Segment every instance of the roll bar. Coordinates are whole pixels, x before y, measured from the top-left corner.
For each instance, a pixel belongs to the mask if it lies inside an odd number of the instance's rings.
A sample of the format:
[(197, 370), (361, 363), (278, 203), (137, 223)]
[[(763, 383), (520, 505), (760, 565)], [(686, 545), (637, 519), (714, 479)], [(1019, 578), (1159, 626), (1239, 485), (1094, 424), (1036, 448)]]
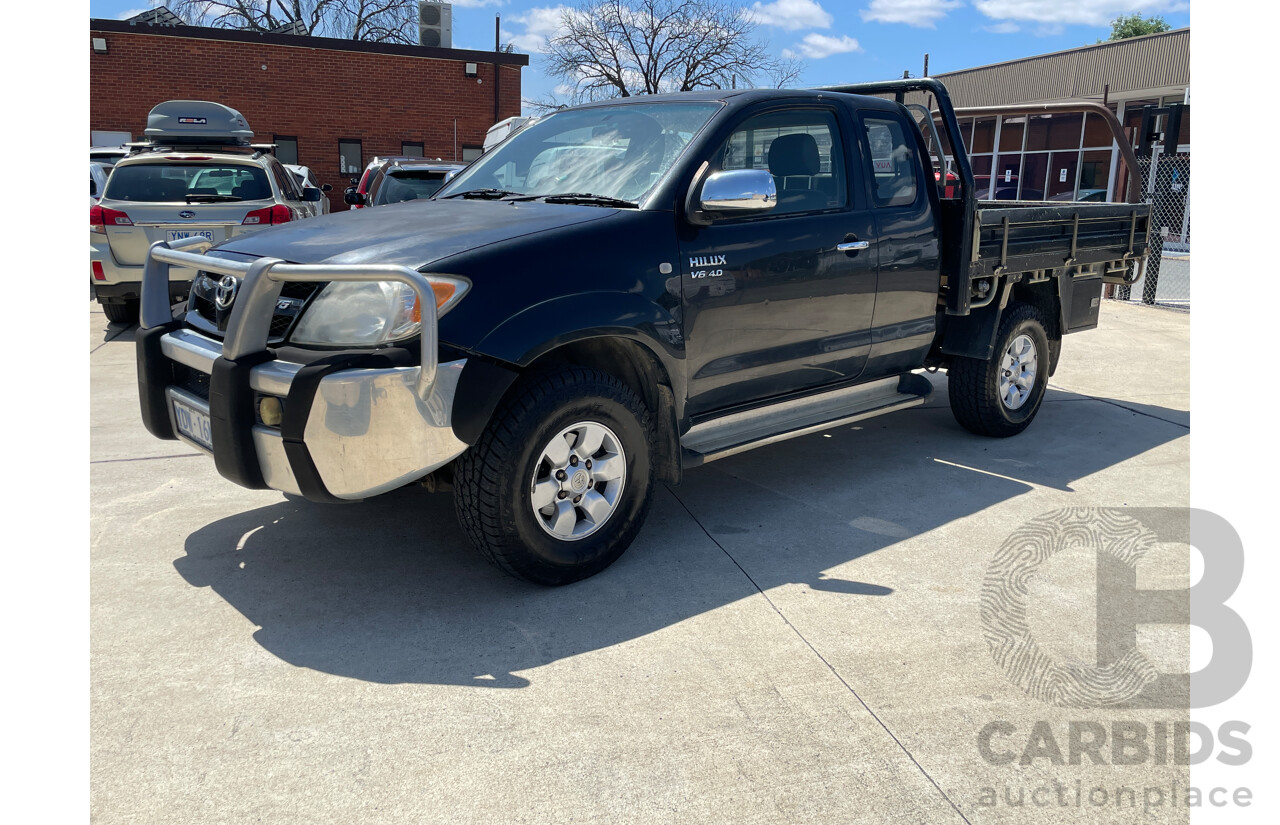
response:
[(1125, 136), (1122, 124), (1106, 106), (1094, 101), (1069, 101), (1059, 103), (1025, 104), (985, 107), (968, 107), (955, 110), (956, 117), (984, 117), (1047, 114), (1066, 114), (1077, 113), (1097, 115), (1109, 126), (1129, 172), (1128, 203), (1142, 203), (1141, 188), (1141, 176), (1135, 151)]

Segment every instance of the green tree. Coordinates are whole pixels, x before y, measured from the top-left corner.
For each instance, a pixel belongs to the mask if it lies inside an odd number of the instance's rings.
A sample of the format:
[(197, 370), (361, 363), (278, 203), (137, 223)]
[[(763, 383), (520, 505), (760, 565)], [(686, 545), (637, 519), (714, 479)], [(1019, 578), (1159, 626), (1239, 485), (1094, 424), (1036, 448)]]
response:
[(1112, 32), (1107, 41), (1097, 41), (1101, 42), (1111, 42), (1139, 36), (1170, 31), (1172, 27), (1162, 17), (1156, 16), (1144, 18), (1136, 12), (1131, 14), (1117, 17), (1112, 23)]

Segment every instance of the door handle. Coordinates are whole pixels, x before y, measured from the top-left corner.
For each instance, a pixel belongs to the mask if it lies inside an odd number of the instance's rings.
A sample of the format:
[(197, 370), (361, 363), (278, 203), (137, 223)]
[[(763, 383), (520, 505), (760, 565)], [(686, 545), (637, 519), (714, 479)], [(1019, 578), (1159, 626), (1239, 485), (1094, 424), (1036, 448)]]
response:
[(863, 240), (847, 240), (836, 247), (837, 250), (846, 252), (864, 250), (870, 248), (870, 242)]

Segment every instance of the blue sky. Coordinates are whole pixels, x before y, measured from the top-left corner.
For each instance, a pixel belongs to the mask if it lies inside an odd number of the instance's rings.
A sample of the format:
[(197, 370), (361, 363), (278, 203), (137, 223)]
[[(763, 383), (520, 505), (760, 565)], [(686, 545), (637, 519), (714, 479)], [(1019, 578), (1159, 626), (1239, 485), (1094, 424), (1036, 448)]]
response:
[[(741, 4), (752, 12), (774, 53), (800, 56), (807, 65), (799, 85), (818, 85), (899, 77), (905, 69), (919, 75), (925, 52), (929, 53), (932, 74), (1090, 44), (1108, 36), (1110, 19), (1129, 12), (1162, 15), (1175, 29), (1190, 25), (1189, 3), (1182, 0), (753, 0)], [(561, 4), (550, 0), (454, 0), (454, 47), (492, 49), (494, 14), (501, 14), (503, 37), (533, 57), (523, 79), (524, 96), (539, 97), (553, 91), (557, 81), (546, 76), (536, 50), (556, 28)], [(91, 17), (123, 18), (149, 5), (148, 0), (90, 0)]]

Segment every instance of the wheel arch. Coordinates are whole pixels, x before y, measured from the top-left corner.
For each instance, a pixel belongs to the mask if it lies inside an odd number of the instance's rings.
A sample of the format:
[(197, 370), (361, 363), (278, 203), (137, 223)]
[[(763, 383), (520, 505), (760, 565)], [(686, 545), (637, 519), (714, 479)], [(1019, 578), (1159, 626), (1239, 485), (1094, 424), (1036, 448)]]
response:
[(638, 293), (594, 292), (574, 295), (539, 304), (511, 317), (487, 334), (474, 349), (482, 356), (470, 381), (471, 362), (464, 371), (454, 409), (460, 439), (472, 444), (519, 375), (557, 364), (574, 364), (600, 370), (621, 379), (645, 404), (654, 416), (657, 442), (654, 446), (654, 466), (657, 479), (678, 484), (680, 475), (678, 423), (683, 415), (683, 343), (679, 323), (668, 311)]
[(678, 421), (676, 403), (670, 372), (653, 349), (635, 338), (605, 334), (572, 340), (542, 353), (530, 363), (528, 370), (559, 364), (570, 364), (596, 369), (618, 378), (641, 399), (654, 416), (656, 440), (653, 461), (657, 480), (679, 483), (680, 474)]
[(1063, 303), (1061, 294), (1063, 273), (1057, 271), (1053, 277), (1032, 282), (1024, 279), (1033, 273), (1019, 273), (1016, 282), (1003, 278), (997, 288), (1001, 290), (1000, 297), (985, 307), (975, 309), (967, 316), (946, 318), (946, 328), (940, 349), (945, 356), (957, 356), (986, 360), (991, 358), (1001, 321), (1010, 306), (1017, 304), (1028, 304), (1038, 309), (1045, 321), (1045, 330), (1049, 345), (1049, 376), (1055, 374), (1059, 359), (1064, 326), (1062, 317)]

